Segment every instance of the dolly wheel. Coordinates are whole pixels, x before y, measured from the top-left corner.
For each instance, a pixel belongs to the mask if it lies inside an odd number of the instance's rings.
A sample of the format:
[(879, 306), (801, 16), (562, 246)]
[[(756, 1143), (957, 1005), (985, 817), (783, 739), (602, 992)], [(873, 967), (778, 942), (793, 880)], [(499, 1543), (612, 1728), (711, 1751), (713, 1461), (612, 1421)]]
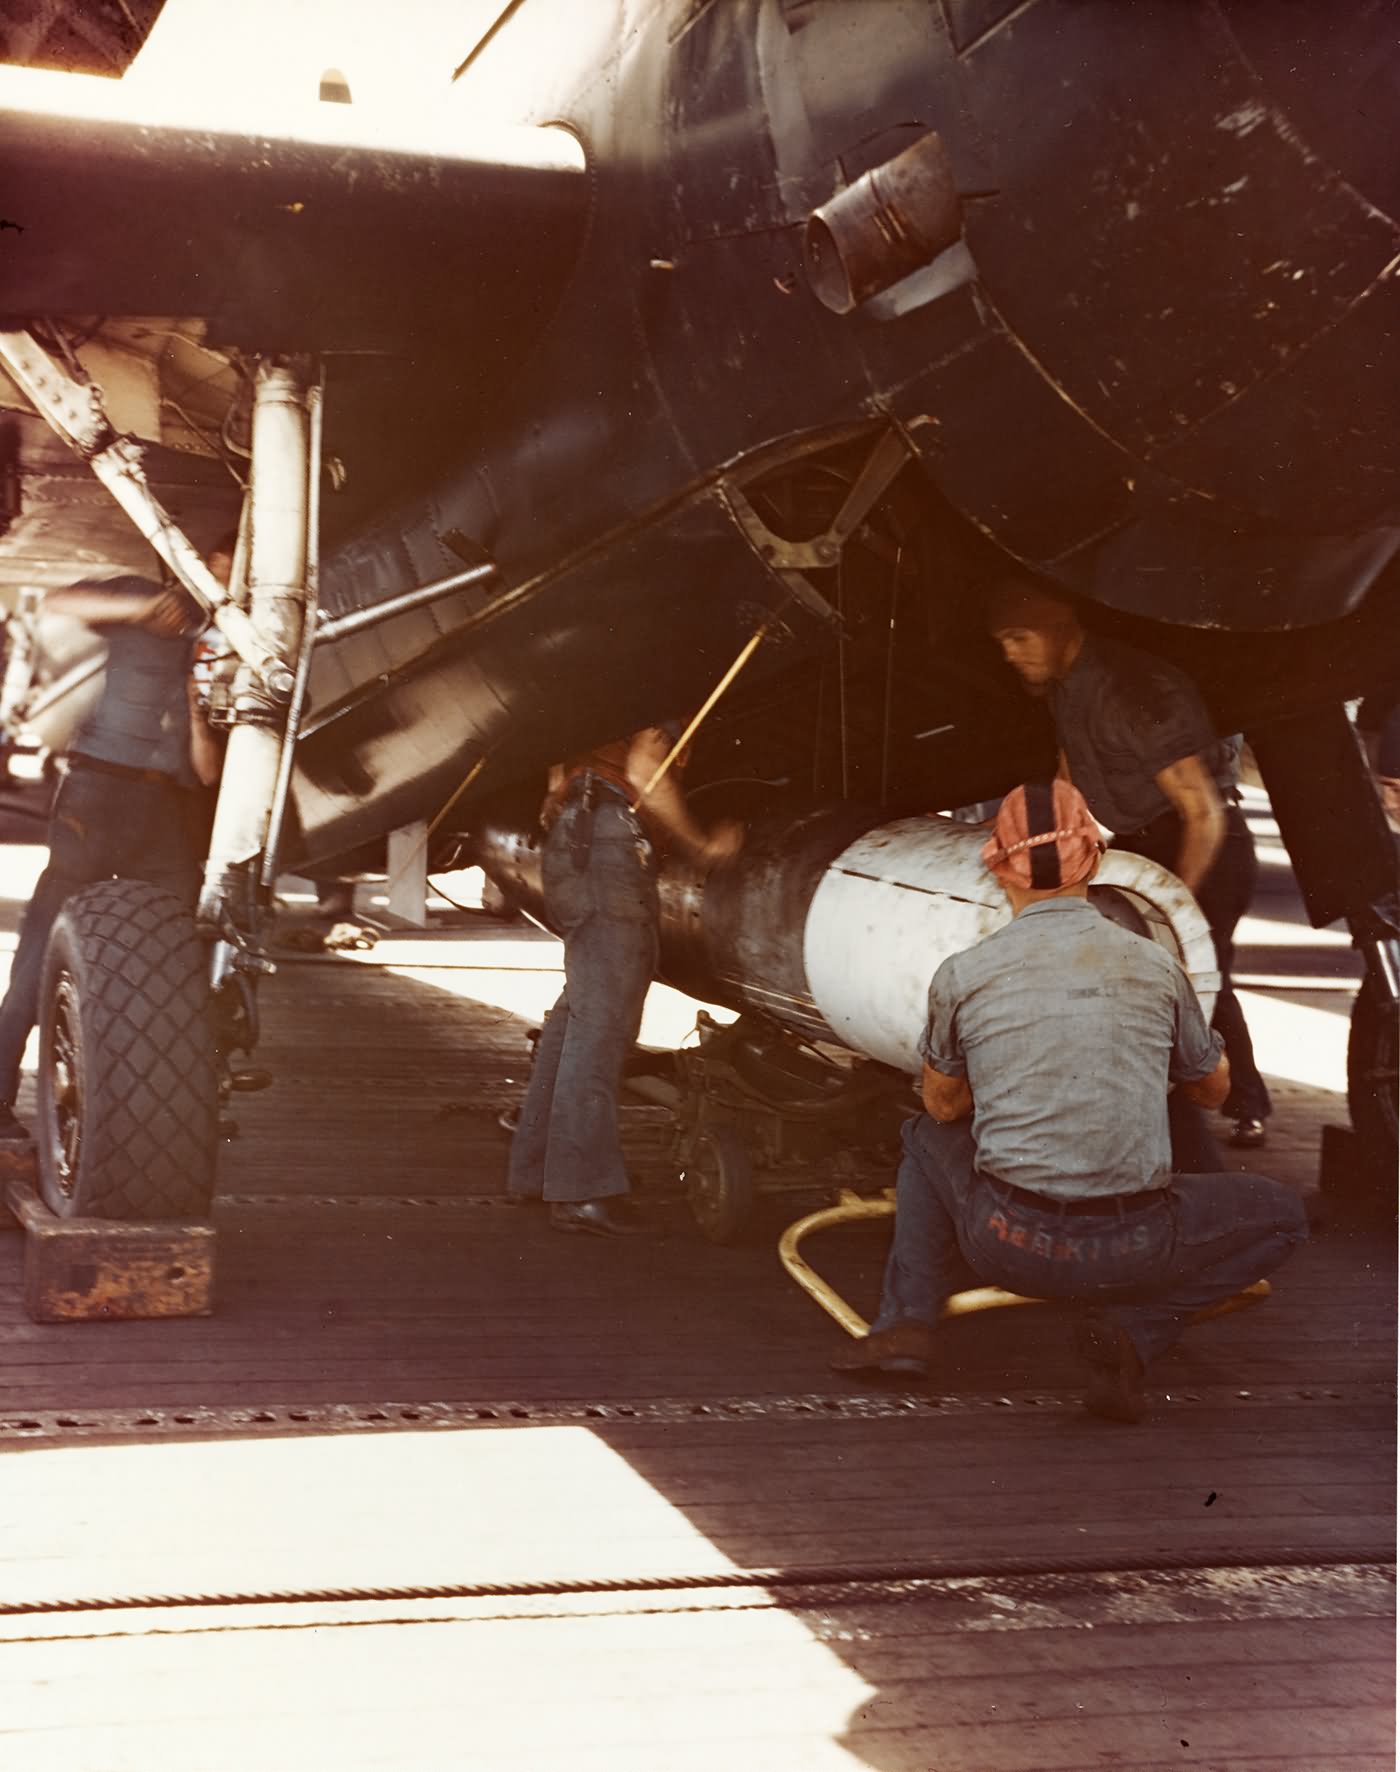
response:
[(187, 908), (174, 896), (144, 882), (117, 879), (87, 887), (67, 900), (50, 936), (41, 983), (37, 1145), (40, 1192), (54, 1215), (141, 1221), (206, 1217), (212, 1196), (218, 1132), (218, 1094), (209, 1002), (207, 955)]
[(717, 1245), (731, 1245), (741, 1239), (752, 1217), (755, 1195), (752, 1161), (742, 1137), (732, 1126), (714, 1125), (699, 1133), (685, 1170), (688, 1203), (695, 1222), (705, 1239)]

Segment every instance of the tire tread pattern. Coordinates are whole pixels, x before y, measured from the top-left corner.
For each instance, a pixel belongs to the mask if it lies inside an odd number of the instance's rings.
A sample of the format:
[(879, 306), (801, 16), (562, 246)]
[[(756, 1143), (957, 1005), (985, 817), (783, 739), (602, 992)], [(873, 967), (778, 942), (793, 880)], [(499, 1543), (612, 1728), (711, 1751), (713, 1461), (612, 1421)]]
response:
[(217, 1137), (217, 1081), (208, 1004), (206, 954), (188, 908), (172, 895), (141, 881), (109, 880), (86, 888), (68, 900), (55, 927), (44, 972), (43, 1013), (49, 1015), (59, 968), (67, 970), (76, 984), (86, 1071), (80, 1158), (71, 1196), (64, 1196), (47, 1168), (51, 1104), (46, 1103), (41, 1079), (40, 1177), (48, 1204), (67, 1215), (143, 1221), (206, 1216), (212, 1198)]
[(1364, 980), (1354, 1002), (1350, 1021), (1347, 1054), (1347, 1093), (1351, 1123), (1369, 1159), (1369, 1168), (1379, 1175), (1393, 1178), (1396, 1172), (1397, 1136), (1396, 1054), (1400, 1044), (1395, 1003), (1381, 1000), (1372, 980)]

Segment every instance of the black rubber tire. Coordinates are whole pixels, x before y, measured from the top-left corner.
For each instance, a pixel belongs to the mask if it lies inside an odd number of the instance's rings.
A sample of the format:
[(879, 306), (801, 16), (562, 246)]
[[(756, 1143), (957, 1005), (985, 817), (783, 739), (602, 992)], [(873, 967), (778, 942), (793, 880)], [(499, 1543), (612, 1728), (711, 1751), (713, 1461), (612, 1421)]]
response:
[(1357, 994), (1351, 1015), (1347, 1056), (1348, 1104), (1353, 1127), (1365, 1156), (1366, 1171), (1393, 1178), (1396, 1172), (1397, 1146), (1397, 1047), (1400, 1043), (1400, 1020), (1395, 1003), (1382, 999), (1370, 980), (1365, 981)]
[(707, 1241), (722, 1247), (740, 1242), (752, 1219), (755, 1201), (753, 1166), (746, 1144), (735, 1128), (717, 1123), (698, 1133), (685, 1172), (688, 1202), (695, 1224)]
[(212, 1197), (218, 1134), (217, 1075), (209, 1006), (207, 955), (187, 907), (170, 894), (140, 881), (116, 880), (89, 886), (69, 898), (51, 933), (41, 983), (37, 1142), (40, 1192), (55, 1216), (147, 1221), (206, 1217)]

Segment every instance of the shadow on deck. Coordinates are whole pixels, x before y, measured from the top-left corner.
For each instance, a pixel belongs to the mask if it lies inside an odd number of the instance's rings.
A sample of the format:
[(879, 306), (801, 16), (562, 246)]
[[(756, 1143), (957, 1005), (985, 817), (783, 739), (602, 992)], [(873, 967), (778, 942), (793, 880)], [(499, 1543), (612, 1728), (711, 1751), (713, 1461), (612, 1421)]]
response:
[[(1081, 1413), (1065, 1313), (1039, 1306), (951, 1323), (930, 1386), (910, 1393), (850, 1391), (824, 1365), (842, 1336), (778, 1269), (775, 1234), (801, 1202), (769, 1200), (752, 1243), (726, 1251), (703, 1242), (651, 1151), (634, 1152), (656, 1234), (619, 1246), (551, 1234), (541, 1214), (502, 1203), (506, 1141), (495, 1117), (524, 1087), (525, 1035), (558, 986), (551, 942), (475, 920), (464, 930), (386, 943), (362, 960), (287, 960), (264, 1001), (274, 1090), (242, 1101), (221, 1172), (218, 1314), (208, 1321), (36, 1328), (19, 1307), (19, 1239), (0, 1238), (1, 1637), (7, 1765), (146, 1766), (178, 1726), (192, 1765), (369, 1767), (770, 1768), (1039, 1772), (1043, 1768), (1377, 1768), (1391, 1765), (1393, 1253), (1389, 1227), (1337, 1224), (1295, 1257), (1264, 1307), (1199, 1328), (1153, 1372), (1156, 1407), (1140, 1429), (1114, 1429)], [(1280, 1078), (1270, 1147), (1247, 1164), (1311, 1186), (1321, 1123), (1343, 1107), (1301, 1064)], [(873, 1308), (887, 1232), (875, 1227), (828, 1235), (815, 1252), (855, 1304)], [(1338, 998), (1310, 996), (1306, 975), (1289, 1008), (1335, 1020)]]

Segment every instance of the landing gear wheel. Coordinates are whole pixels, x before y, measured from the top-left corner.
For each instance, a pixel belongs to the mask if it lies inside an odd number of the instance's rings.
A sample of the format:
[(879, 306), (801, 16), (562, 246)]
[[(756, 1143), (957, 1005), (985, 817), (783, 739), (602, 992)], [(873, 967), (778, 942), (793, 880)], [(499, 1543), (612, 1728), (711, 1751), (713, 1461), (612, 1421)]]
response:
[(1397, 1149), (1397, 1049), (1400, 1045), (1400, 1014), (1395, 1003), (1382, 996), (1367, 979), (1355, 999), (1350, 1024), (1347, 1058), (1347, 1094), (1352, 1125), (1366, 1160), (1367, 1171), (1390, 1178), (1395, 1176)]
[(741, 1240), (752, 1216), (755, 1199), (752, 1161), (741, 1135), (731, 1126), (713, 1125), (699, 1133), (685, 1171), (688, 1203), (696, 1225), (707, 1240), (716, 1245), (729, 1245)]
[(67, 901), (50, 937), (41, 983), (37, 1147), (40, 1192), (49, 1209), (62, 1218), (90, 1216), (139, 1221), (205, 1217), (212, 1197), (218, 1130), (216, 1066), (208, 1008), (207, 956), (187, 907), (169, 893), (139, 881), (107, 881), (85, 888)]

